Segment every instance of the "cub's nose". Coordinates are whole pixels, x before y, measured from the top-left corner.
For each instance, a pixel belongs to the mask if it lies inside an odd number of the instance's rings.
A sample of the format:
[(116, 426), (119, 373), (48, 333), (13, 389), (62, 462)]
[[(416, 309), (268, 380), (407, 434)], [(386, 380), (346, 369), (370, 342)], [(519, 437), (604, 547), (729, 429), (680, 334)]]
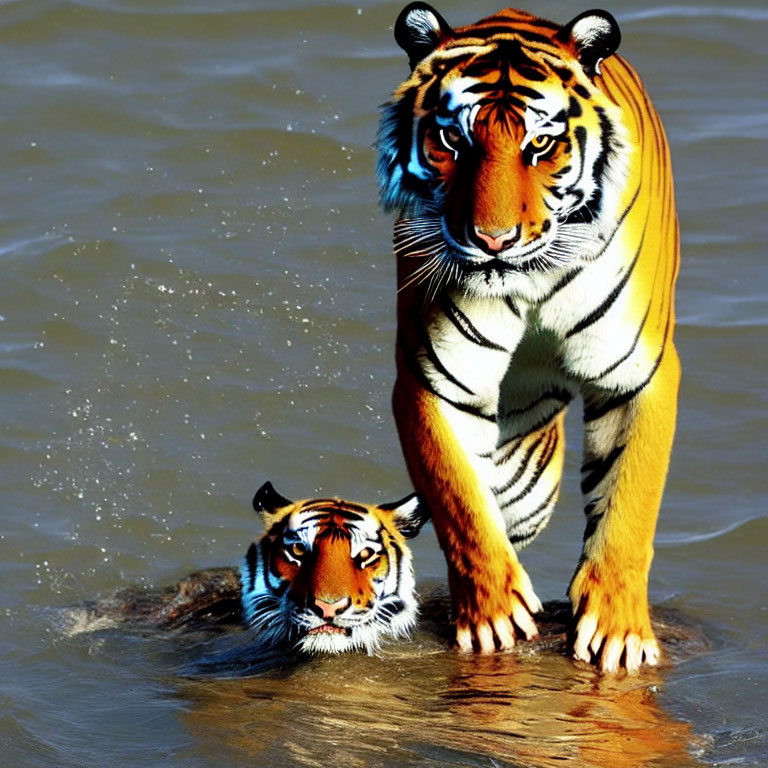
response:
[(347, 596), (332, 602), (326, 601), (316, 596), (309, 607), (324, 619), (331, 619), (345, 610), (351, 604), (351, 599)]

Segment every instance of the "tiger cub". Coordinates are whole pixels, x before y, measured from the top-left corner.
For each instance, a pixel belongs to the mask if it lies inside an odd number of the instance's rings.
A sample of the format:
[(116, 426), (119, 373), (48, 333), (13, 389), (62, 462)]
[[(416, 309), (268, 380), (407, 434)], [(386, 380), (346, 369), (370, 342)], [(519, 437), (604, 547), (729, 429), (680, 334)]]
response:
[(542, 607), (516, 554), (545, 528), (558, 497), (564, 457), (564, 414), (573, 397), (582, 397), (584, 425), (582, 480), (586, 518), (582, 554), (569, 588), (573, 612), (573, 655), (609, 671), (657, 664), (660, 652), (650, 624), (647, 591), (654, 533), (674, 435), (680, 368), (673, 341), (675, 284), (679, 257), (677, 222), (669, 154), (663, 128), (636, 72), (616, 51), (621, 37), (616, 20), (606, 11), (587, 11), (563, 26), (511, 9), (454, 30), (433, 7), (418, 1), (407, 6), (396, 21), (395, 39), (408, 55), (411, 71), (385, 106), (378, 135), (378, 171), (382, 206), (398, 214), (393, 238), (398, 270), (397, 378), (393, 398), (396, 423), (414, 487), (426, 497), (447, 562), (458, 648), (488, 652), (537, 635), (533, 615)]
[(376, 506), (324, 498), (295, 502), (283, 498), (268, 481), (256, 492), (252, 505), (264, 518), (265, 534), (250, 546), (240, 570), (243, 618), (265, 648), (287, 642), (308, 653), (362, 650), (372, 653), (385, 637), (406, 635), (416, 622), (417, 608), (412, 558), (405, 540), (415, 536), (429, 517), (426, 506), (415, 493), (395, 503)]

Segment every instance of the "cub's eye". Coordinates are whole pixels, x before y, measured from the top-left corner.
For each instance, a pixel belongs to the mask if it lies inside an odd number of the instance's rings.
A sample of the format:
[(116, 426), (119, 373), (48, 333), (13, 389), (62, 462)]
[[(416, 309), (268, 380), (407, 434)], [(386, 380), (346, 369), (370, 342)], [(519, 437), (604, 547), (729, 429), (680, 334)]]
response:
[(359, 552), (355, 559), (357, 566), (361, 569), (374, 566), (379, 562), (381, 554), (371, 548), (365, 548)]
[(287, 553), (292, 557), (296, 559), (301, 559), (307, 552), (307, 548), (303, 543), (299, 542), (294, 543), (285, 545), (285, 549)]
[(443, 145), (454, 155), (454, 159), (457, 157), (463, 141), (463, 134), (457, 127), (449, 126), (450, 127), (441, 128), (439, 134)]

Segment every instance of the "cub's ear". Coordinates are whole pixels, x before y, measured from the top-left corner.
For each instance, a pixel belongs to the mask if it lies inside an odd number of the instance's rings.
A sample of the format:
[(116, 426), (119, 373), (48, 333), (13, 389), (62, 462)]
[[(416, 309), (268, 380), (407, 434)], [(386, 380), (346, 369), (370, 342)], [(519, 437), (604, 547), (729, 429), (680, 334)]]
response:
[(600, 62), (613, 54), (618, 48), (621, 41), (621, 34), (616, 20), (609, 12), (597, 9), (584, 12), (563, 27), (557, 35), (559, 41), (566, 44), (571, 43), (586, 74), (591, 78), (600, 73)]
[(252, 504), (255, 511), (264, 514), (272, 514), (280, 509), (293, 503), (288, 499), (282, 496), (277, 492), (268, 480), (259, 489), (254, 496)]
[(397, 502), (379, 505), (380, 509), (393, 512), (395, 524), (402, 535), (406, 538), (412, 538), (416, 536), (422, 527), (430, 518), (430, 513), (425, 500), (418, 493), (413, 493)]
[(399, 15), (395, 24), (394, 33), (395, 39), (399, 46), (405, 50), (409, 57), (409, 63), (412, 70), (444, 40), (453, 35), (453, 30), (438, 12), (428, 4), (423, 2), (412, 2), (403, 9)]

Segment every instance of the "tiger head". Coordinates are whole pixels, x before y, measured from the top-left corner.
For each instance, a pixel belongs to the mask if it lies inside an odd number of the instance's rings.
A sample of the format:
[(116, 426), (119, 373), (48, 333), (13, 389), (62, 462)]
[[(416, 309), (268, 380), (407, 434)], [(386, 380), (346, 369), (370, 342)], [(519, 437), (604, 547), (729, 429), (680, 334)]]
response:
[(268, 481), (255, 495), (252, 505), (264, 518), (265, 532), (259, 541), (252, 544), (241, 567), (242, 602), (245, 624), (258, 633), (260, 642), (267, 647), (286, 642), (292, 643), (305, 652), (340, 652), (359, 649), (372, 652), (385, 635), (397, 636), (407, 633), (415, 623), (417, 611), (411, 555), (404, 540), (416, 535), (429, 516), (425, 505), (415, 493), (396, 503), (378, 506), (362, 505), (336, 499), (316, 499), (294, 502), (282, 497)]
[(614, 53), (621, 39), (618, 27), (610, 13), (595, 10), (583, 13), (562, 27), (519, 11), (508, 9), (472, 25), (453, 30), (431, 6), (417, 1), (404, 8), (395, 24), (395, 40), (409, 55), (412, 72), (385, 106), (378, 136), (378, 171), (382, 205), (401, 214), (395, 228), (395, 250), (399, 255), (421, 256), (430, 263), (423, 271), (442, 280), (458, 280), (470, 291), (500, 295), (521, 284), (522, 276), (571, 264), (575, 258), (594, 258), (608, 237), (617, 215), (616, 192), (625, 186), (627, 143), (617, 106), (600, 85), (601, 62)]

